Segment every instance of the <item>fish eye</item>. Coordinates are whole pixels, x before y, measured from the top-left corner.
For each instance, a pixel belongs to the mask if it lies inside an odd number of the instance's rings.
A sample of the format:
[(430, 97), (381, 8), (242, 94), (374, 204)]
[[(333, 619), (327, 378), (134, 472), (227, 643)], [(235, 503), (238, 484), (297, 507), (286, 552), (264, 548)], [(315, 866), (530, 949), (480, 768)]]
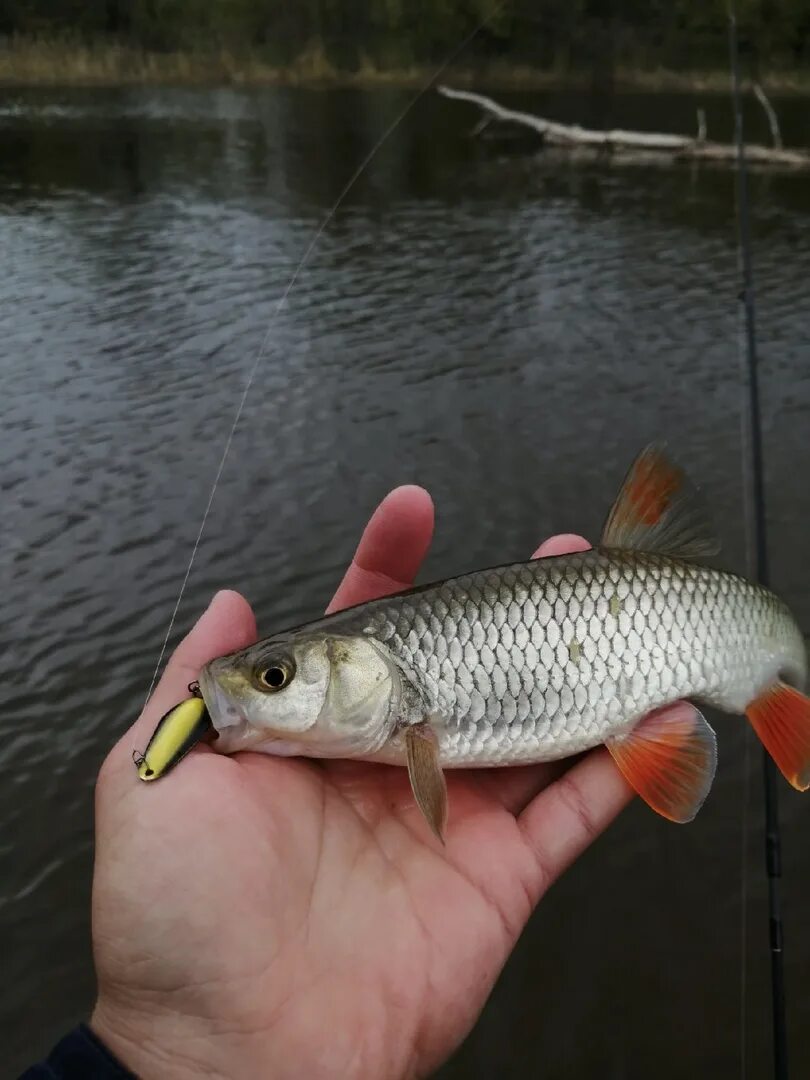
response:
[(270, 666), (258, 672), (258, 681), (264, 689), (276, 692), (287, 686), (294, 676), (294, 667), (289, 661), (283, 660), (274, 663)]

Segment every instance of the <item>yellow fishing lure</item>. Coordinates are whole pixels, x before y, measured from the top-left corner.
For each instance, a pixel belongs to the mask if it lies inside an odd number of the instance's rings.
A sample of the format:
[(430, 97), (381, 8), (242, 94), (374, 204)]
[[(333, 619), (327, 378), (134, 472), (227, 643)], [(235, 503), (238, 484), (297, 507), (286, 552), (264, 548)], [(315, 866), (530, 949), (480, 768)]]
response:
[(170, 709), (160, 720), (143, 754), (136, 751), (133, 756), (140, 779), (146, 781), (157, 780), (168, 772), (198, 743), (213, 732), (213, 726), (205, 704), (199, 692), (198, 684), (192, 683), (189, 687), (191, 696)]

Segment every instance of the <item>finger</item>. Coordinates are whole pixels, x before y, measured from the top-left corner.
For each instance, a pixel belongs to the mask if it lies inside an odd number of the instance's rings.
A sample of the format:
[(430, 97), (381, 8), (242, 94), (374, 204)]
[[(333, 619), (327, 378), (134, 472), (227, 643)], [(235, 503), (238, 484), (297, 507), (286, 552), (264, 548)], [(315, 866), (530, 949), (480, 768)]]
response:
[(250, 605), (240, 594), (226, 589), (215, 594), (209, 606), (173, 653), (159, 682), (142, 713), (112, 751), (110, 757), (126, 762), (128, 768), (132, 767), (131, 757), (133, 749), (143, 750), (159, 720), (171, 707), (188, 696), (188, 684), (198, 678), (202, 666), (214, 657), (242, 648), (256, 640), (256, 622)]
[[(500, 770), (485, 777), (482, 781), (501, 804), (515, 814), (520, 813), (540, 791), (569, 767), (567, 762), (563, 761), (550, 764), (546, 763), (530, 766), (523, 766), (516, 769)], [(588, 550), (592, 547), (585, 538), (577, 534), (559, 534), (546, 539), (535, 552), (532, 558), (540, 558)]]
[(559, 534), (549, 538), (543, 542), (534, 554), (532, 558), (542, 558), (546, 557), (590, 550), (591, 544), (583, 537), (577, 534)]
[(365, 529), (351, 564), (327, 609), (328, 613), (410, 587), (428, 550), (433, 535), (434, 513), (431, 496), (422, 487), (407, 485), (394, 490), (380, 503)]
[(605, 829), (628, 803), (633, 793), (605, 749), (600, 748), (588, 754), (533, 800), (518, 818), (519, 825), (535, 857), (536, 873), (534, 884), (535, 902), (562, 873)]
[(473, 769), (468, 772), (460, 769), (459, 774), (463, 774), (467, 783), (475, 784), (487, 798), (493, 799), (514, 815), (518, 815), (537, 794), (562, 775), (571, 764), (570, 760), (564, 760), (494, 769)]

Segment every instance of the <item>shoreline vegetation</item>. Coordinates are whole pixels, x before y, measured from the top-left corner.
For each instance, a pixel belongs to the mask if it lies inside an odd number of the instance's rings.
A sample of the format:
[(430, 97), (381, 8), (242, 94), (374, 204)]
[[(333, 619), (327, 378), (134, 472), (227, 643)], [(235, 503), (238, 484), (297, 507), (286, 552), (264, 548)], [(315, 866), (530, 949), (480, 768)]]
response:
[[(204, 86), (248, 86), (281, 85), (311, 87), (364, 87), (387, 86), (409, 88), (421, 87), (435, 76), (439, 64), (383, 67), (366, 57), (353, 69), (337, 67), (319, 40), (312, 40), (291, 63), (275, 64), (256, 51), (207, 48), (159, 51), (104, 40), (86, 43), (55, 38), (16, 36), (0, 39), (0, 87), (55, 87), (163, 85)], [(455, 65), (442, 77), (463, 88), (482, 86), (506, 90), (513, 89), (537, 90), (594, 86), (594, 73), (561, 66), (542, 68), (523, 63), (495, 59)], [(617, 90), (724, 93), (729, 90), (729, 72), (723, 69), (699, 71), (617, 66), (607, 74), (608, 83)], [(810, 94), (810, 71), (778, 68), (762, 79), (771, 93), (783, 95)], [(604, 87), (607, 72), (600, 70), (598, 80)]]

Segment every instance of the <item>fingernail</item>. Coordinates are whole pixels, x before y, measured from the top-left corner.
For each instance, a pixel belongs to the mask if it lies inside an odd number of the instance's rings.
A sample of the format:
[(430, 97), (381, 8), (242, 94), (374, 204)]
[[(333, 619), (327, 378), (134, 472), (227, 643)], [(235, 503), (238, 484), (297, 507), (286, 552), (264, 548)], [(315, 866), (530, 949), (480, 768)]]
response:
[(205, 610), (204, 614), (211, 612), (221, 602), (221, 598), (225, 595), (226, 590), (218, 590), (213, 596)]

